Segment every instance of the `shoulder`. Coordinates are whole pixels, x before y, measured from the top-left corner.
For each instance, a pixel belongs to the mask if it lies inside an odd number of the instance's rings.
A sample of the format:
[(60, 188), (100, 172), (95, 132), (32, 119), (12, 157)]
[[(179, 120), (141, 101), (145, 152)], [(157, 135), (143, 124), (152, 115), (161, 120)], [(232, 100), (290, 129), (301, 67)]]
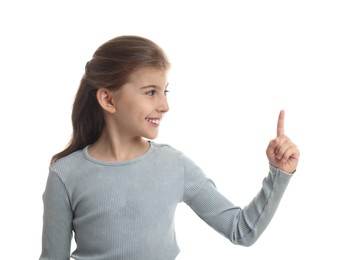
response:
[(185, 171), (189, 170), (190, 171), (196, 171), (196, 170), (200, 171), (200, 169), (194, 161), (183, 152), (171, 146), (172, 145), (156, 143), (152, 142), (154, 153), (154, 154), (153, 158), (158, 156), (160, 160), (161, 159), (167, 161), (176, 162), (176, 164), (180, 164), (184, 169)]
[(178, 167), (183, 170), (185, 163), (185, 157), (183, 153), (179, 150), (175, 148), (168, 144), (151, 142), (153, 151), (152, 154), (152, 161), (154, 162), (156, 161), (160, 163), (160, 162), (164, 165), (171, 165), (171, 167), (175, 167), (172, 169), (179, 169), (176, 167)]
[(183, 200), (187, 201), (196, 196), (197, 193), (207, 184), (205, 183), (209, 183), (213, 186), (215, 186), (213, 182), (204, 172), (198, 165), (198, 164), (189, 157), (183, 152), (167, 144), (152, 143), (155, 157), (161, 155), (160, 159), (155, 161), (162, 162), (162, 167), (169, 166), (172, 172), (179, 169), (182, 174), (184, 184), (183, 185), (184, 195)]
[(152, 146), (156, 155), (157, 154), (164, 156), (168, 156), (183, 157), (183, 153), (175, 148), (168, 144), (160, 143), (151, 142)]
[(78, 150), (68, 155), (57, 160), (57, 161), (50, 165), (50, 172), (52, 172), (58, 175), (60, 179), (65, 180), (71, 177), (71, 175), (75, 175), (73, 174), (79, 171), (79, 170), (86, 160), (83, 153), (83, 150)]
[(73, 164), (78, 163), (79, 160), (83, 159), (83, 150), (81, 149), (82, 150), (78, 150), (66, 156), (59, 159), (54, 163), (51, 166), (51, 167), (56, 169), (65, 167), (66, 166), (68, 167)]

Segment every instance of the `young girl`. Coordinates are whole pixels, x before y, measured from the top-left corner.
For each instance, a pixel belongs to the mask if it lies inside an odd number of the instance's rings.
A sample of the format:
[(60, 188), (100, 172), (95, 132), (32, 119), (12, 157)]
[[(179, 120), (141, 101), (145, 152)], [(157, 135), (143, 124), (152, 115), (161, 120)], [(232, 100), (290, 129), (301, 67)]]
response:
[[(175, 210), (179, 202), (185, 202), (207, 223), (235, 244), (249, 246), (255, 242), (271, 220), (288, 183), (298, 164), (299, 150), (284, 133), (284, 111), (280, 112), (277, 129), (277, 137), (270, 142), (267, 149), (267, 156), (270, 164), (268, 176), (264, 179), (262, 188), (252, 201), (243, 209), (234, 205), (217, 191), (212, 181), (206, 177), (199, 167), (182, 153), (168, 145), (155, 143), (151, 140), (157, 137), (159, 126), (164, 115), (169, 109), (166, 97), (168, 84), (167, 75), (170, 65), (163, 51), (153, 42), (145, 38), (134, 36), (121, 36), (108, 41), (98, 48), (86, 66), (86, 70), (75, 98), (72, 114), (73, 135), (66, 149), (53, 156), (43, 198), (44, 210), (41, 260), (73, 259), (84, 260), (110, 260), (114, 259), (143, 260), (174, 260), (180, 251), (176, 241), (174, 223)], [(69, 253), (73, 231), (75, 235), (76, 247), (75, 252)]]

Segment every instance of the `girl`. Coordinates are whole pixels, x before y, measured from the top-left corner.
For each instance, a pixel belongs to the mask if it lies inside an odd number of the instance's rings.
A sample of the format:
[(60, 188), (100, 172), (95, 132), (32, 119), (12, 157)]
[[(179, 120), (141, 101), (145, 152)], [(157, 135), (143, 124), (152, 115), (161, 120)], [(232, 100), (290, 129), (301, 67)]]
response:
[[(145, 38), (134, 36), (121, 36), (107, 42), (97, 49), (92, 58), (86, 65), (86, 70), (75, 98), (72, 114), (73, 135), (66, 149), (53, 156), (43, 198), (44, 210), (41, 260), (73, 259), (84, 260), (110, 260), (114, 259), (143, 260), (174, 260), (179, 252), (174, 229), (174, 217), (176, 206), (184, 201), (207, 223), (234, 243), (249, 246), (257, 240), (272, 218), (287, 185), (298, 164), (299, 151), (284, 133), (284, 111), (280, 112), (277, 130), (277, 137), (268, 144), (267, 155), (270, 164), (268, 176), (264, 179), (262, 188), (253, 200), (243, 209), (234, 205), (216, 190), (215, 186), (194, 162), (178, 151), (170, 146), (149, 141), (157, 137), (159, 126), (164, 115), (169, 109), (166, 97), (167, 91), (167, 75), (170, 65), (163, 51), (153, 42)], [(73, 231), (75, 235), (76, 249), (70, 255), (70, 247)]]

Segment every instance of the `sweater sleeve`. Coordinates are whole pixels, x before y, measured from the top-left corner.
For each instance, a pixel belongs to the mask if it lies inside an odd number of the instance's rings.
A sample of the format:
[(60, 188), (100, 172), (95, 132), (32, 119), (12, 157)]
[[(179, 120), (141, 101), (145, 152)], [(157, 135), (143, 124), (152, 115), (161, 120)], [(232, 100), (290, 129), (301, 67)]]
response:
[(42, 247), (42, 252), (39, 260), (63, 260), (70, 259), (70, 251), (72, 235), (72, 220), (73, 216), (68, 195), (64, 184), (57, 174), (52, 170), (50, 170), (45, 190), (43, 196), (44, 209), (43, 220)]
[(232, 243), (246, 246), (250, 246), (256, 241), (266, 228), (270, 222), (277, 208), (290, 179), (292, 175), (283, 172), (270, 165), (268, 176), (263, 180), (261, 189), (251, 202), (243, 209), (234, 205), (226, 198), (218, 192), (213, 182), (205, 177), (204, 173), (190, 160), (186, 158), (185, 167), (185, 189), (184, 200), (196, 213), (196, 214), (217, 231), (227, 237)]

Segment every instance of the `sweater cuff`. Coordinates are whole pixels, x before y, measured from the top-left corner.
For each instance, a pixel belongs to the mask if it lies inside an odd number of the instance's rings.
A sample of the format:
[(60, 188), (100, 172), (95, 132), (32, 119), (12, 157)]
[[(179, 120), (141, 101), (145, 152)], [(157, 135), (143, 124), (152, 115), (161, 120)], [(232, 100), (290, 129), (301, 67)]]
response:
[(275, 174), (279, 174), (283, 176), (284, 176), (289, 179), (290, 178), (293, 176), (296, 171), (296, 170), (292, 173), (288, 173), (281, 170), (270, 164), (269, 166), (270, 170), (270, 172), (274, 173)]

